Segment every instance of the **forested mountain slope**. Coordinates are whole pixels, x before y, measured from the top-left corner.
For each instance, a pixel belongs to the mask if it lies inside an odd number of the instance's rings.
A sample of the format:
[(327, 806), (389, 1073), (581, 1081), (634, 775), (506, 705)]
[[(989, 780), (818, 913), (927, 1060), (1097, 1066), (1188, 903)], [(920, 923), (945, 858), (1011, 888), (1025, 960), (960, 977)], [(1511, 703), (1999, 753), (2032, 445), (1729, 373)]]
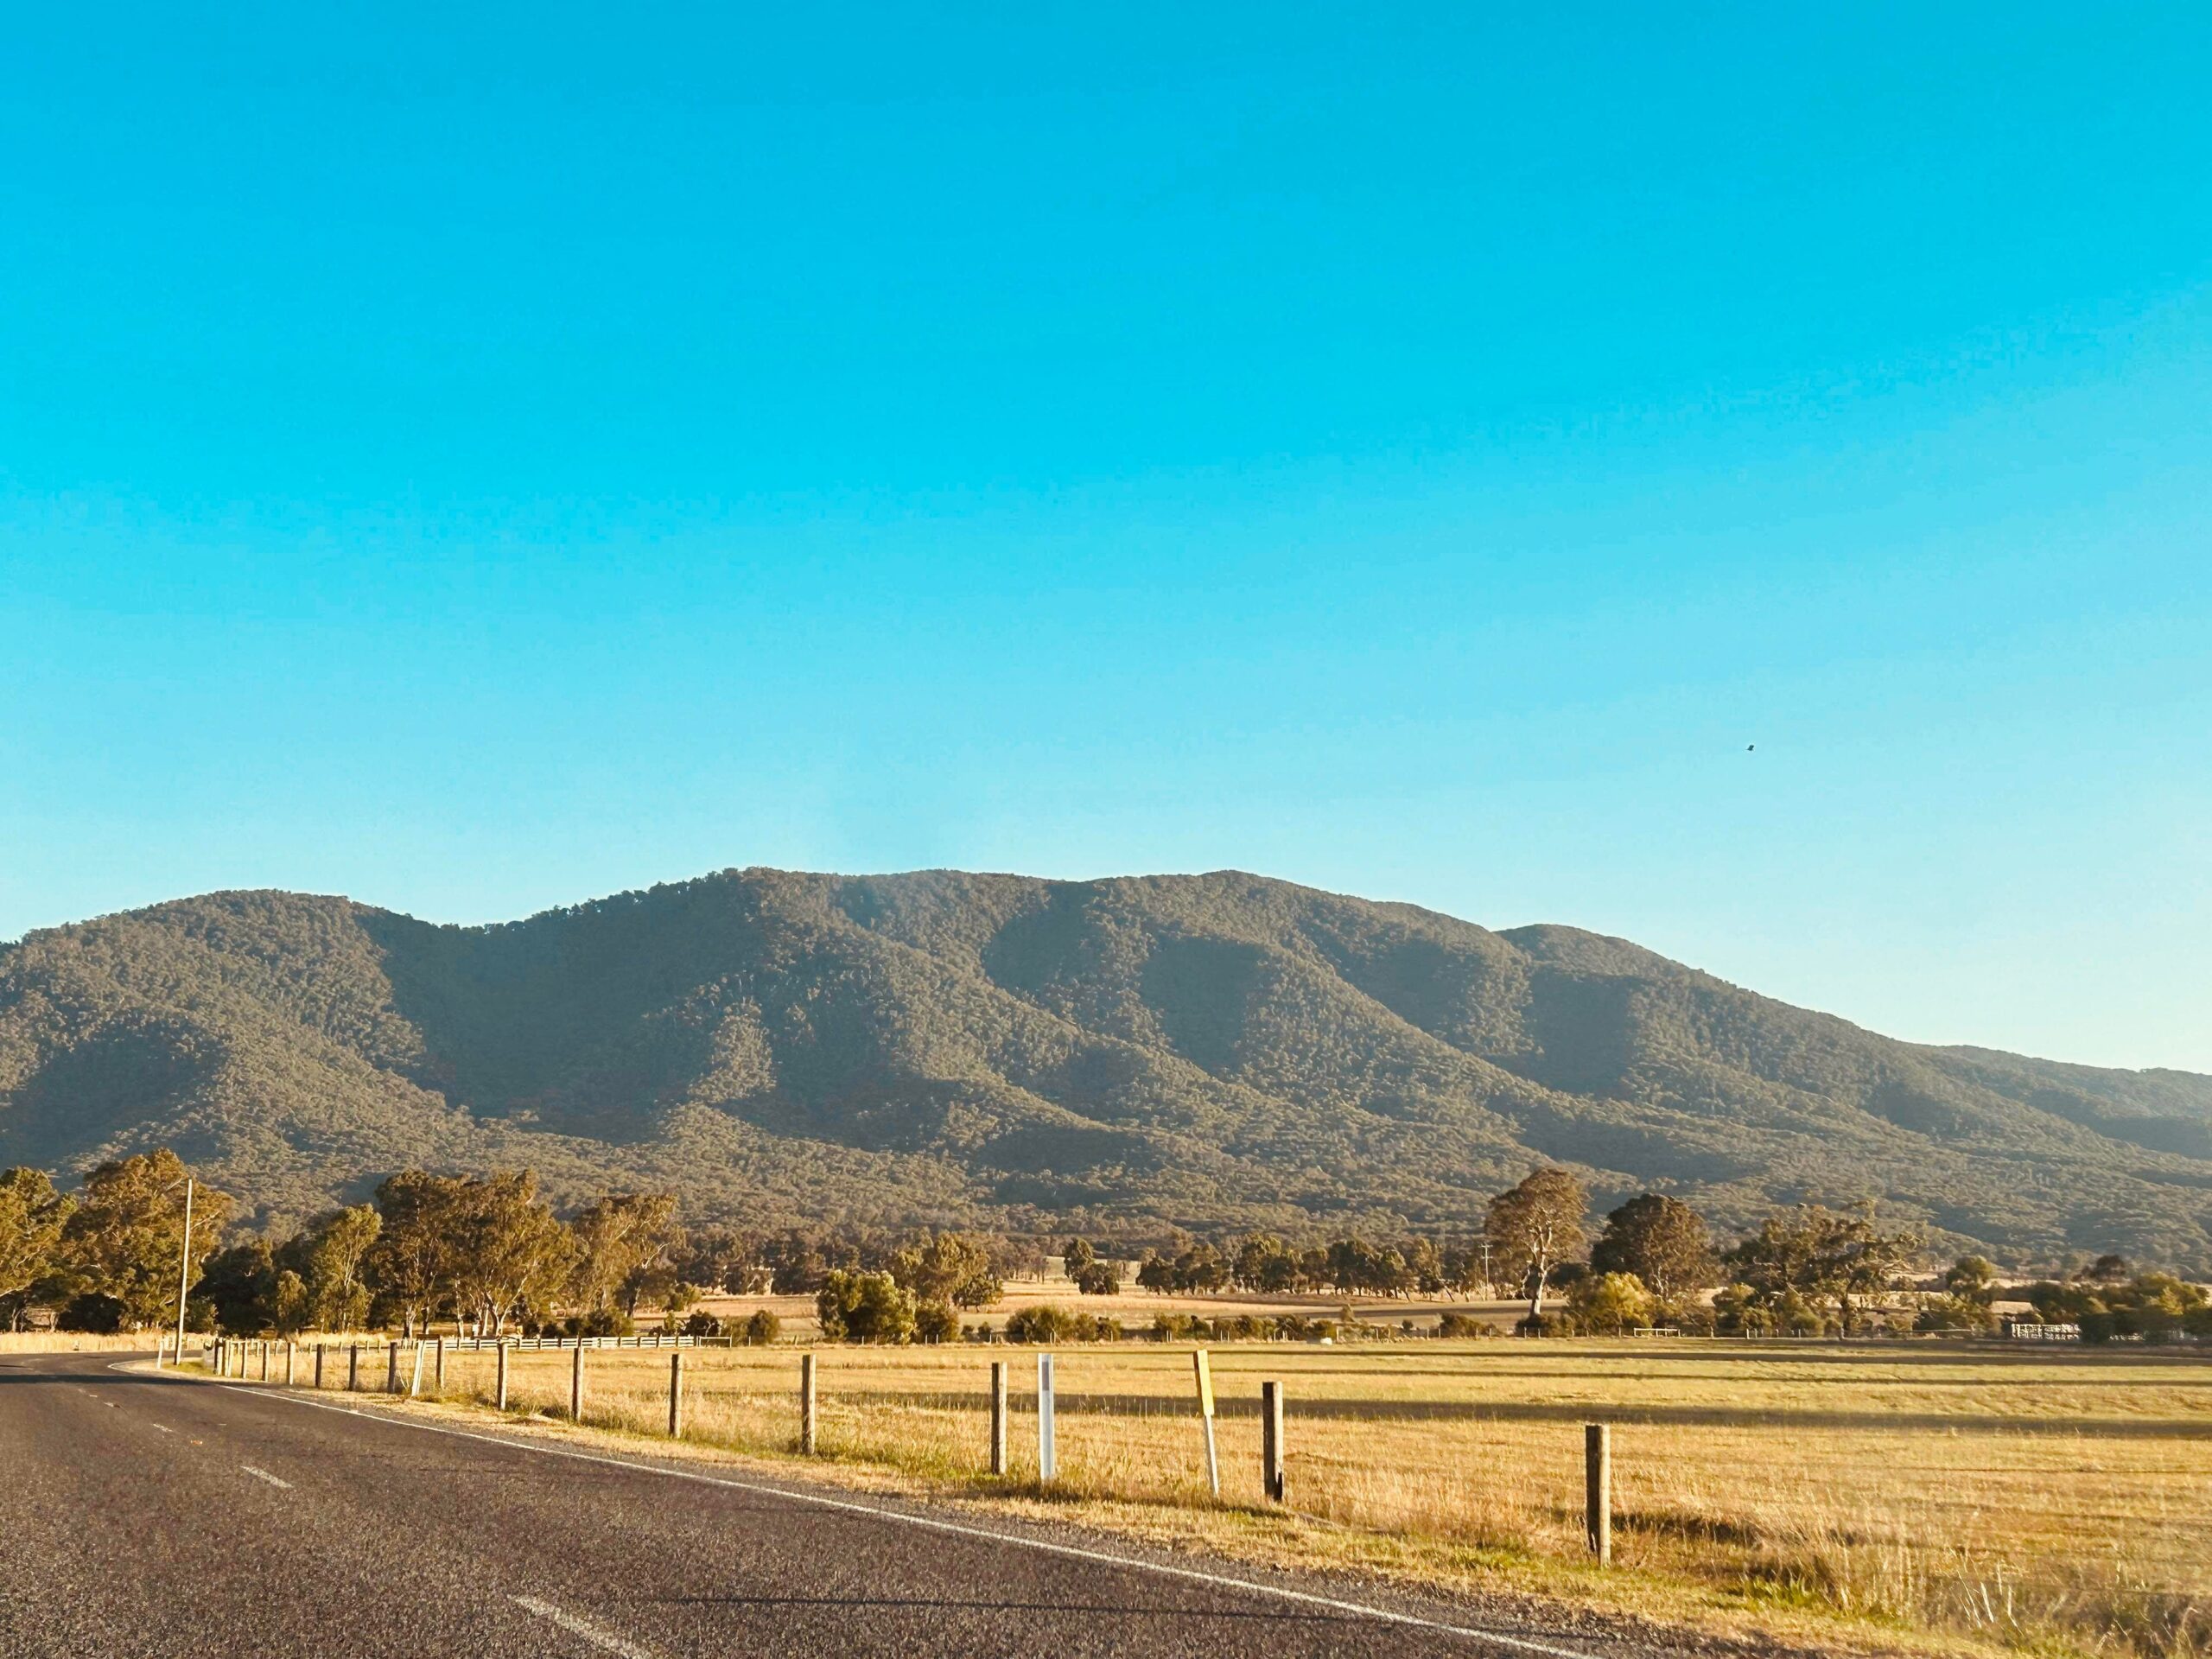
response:
[(485, 928), (437, 926), (332, 897), (222, 893), (32, 935), (0, 952), (0, 1161), (73, 1170), (110, 1154), (168, 1142), (266, 1212), (296, 1217), (398, 1166), (534, 1166), (556, 1194), (632, 1182), (676, 1187), (692, 1216), (742, 1221), (969, 1222), (1159, 1232), (1168, 1224), (1466, 1229), (1487, 1196), (1545, 1160), (1580, 1167), (1604, 1201), (1656, 1185), (1738, 1224), (1777, 1202), (1875, 1197), (2015, 1262), (2108, 1248), (2197, 1269), (2212, 1268), (2212, 1077), (2093, 1070), (1980, 1050), (1916, 1047), (1758, 996), (1621, 941), (1555, 926), (1494, 931), (1412, 906), (1365, 902), (1236, 873), (1069, 883), (939, 871), (859, 879), (755, 870), (724, 873)]

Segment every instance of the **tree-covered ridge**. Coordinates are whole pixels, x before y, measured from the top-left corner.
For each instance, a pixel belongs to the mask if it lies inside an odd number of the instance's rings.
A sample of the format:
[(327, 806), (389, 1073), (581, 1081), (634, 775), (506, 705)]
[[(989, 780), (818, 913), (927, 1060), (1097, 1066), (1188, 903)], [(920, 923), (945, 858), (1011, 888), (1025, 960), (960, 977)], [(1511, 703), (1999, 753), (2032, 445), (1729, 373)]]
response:
[(1542, 1163), (1567, 1165), (1605, 1202), (1647, 1188), (1678, 1194), (1732, 1228), (1779, 1205), (1879, 1198), (1948, 1239), (2022, 1262), (2112, 1249), (2182, 1265), (2212, 1266), (2212, 1080), (1904, 1045), (1747, 992), (1623, 942), (1558, 926), (1495, 931), (1409, 906), (1371, 903), (1236, 873), (1069, 882), (945, 872), (854, 878), (754, 870), (725, 873), (487, 927), (438, 926), (339, 899), (272, 893), (216, 893), (34, 935), (0, 951), (0, 1161), (68, 1168), (164, 1143), (288, 1221), (361, 1197), (381, 1171), (531, 1166), (563, 1200), (617, 1185), (680, 1192), (690, 1214), (744, 1221), (1081, 1227), (1131, 1238), (1182, 1226), (1471, 1228), (1488, 1197)]

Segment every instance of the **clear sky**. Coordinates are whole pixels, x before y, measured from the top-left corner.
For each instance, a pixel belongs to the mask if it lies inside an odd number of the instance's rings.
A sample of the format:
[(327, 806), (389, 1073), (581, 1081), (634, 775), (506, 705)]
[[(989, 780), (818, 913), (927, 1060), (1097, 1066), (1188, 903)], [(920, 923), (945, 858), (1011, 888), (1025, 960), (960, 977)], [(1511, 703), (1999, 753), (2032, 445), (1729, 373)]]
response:
[(2118, 1065), (2212, 1065), (2212, 9), (2175, 7), (1529, 8), (1203, 6), (423, 9), (43, 7), (17, 13), (0, 58), (0, 936), (219, 886), (327, 890), (442, 919), (486, 920), (735, 864), (878, 871), (939, 864), (1068, 876), (1237, 867), (1507, 925), (1555, 919), (1626, 936), (1753, 988), (1901, 1034)]

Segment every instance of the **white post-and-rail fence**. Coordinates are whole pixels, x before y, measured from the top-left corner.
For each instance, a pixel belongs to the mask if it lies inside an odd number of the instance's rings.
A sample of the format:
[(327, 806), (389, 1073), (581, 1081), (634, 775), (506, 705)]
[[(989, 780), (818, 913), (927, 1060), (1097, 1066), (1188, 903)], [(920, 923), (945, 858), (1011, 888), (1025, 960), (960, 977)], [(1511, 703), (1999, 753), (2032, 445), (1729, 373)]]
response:
[[(512, 1353), (568, 1351), (572, 1354), (567, 1415), (581, 1422), (586, 1395), (587, 1353), (596, 1349), (665, 1349), (671, 1351), (666, 1433), (682, 1439), (686, 1421), (684, 1350), (701, 1346), (701, 1338), (659, 1335), (628, 1338), (438, 1338), (312, 1345), (314, 1388), (323, 1387), (325, 1354), (341, 1345), (347, 1356), (346, 1389), (359, 1392), (363, 1347), (385, 1349), (384, 1393), (421, 1396), (427, 1361), (435, 1392), (442, 1392), (447, 1352), (496, 1351), (495, 1408), (508, 1409)], [(202, 1341), (200, 1358), (212, 1376), (295, 1384), (299, 1344), (267, 1339), (216, 1337)], [(1611, 1562), (1611, 1426), (1592, 1422), (1585, 1426), (1585, 1532), (1588, 1549), (1600, 1566)], [(1288, 1503), (1284, 1394), (1280, 1380), (1261, 1382), (1262, 1493), (1271, 1505)], [(1049, 1485), (1058, 1476), (1054, 1354), (1037, 1354), (1038, 1484)], [(1008, 1475), (1008, 1363), (996, 1358), (989, 1365), (989, 1469), (994, 1477)], [(1209, 1488), (1217, 1501), (1221, 1489), (1214, 1428), (1215, 1404), (1208, 1350), (1193, 1351), (1193, 1373)], [(801, 1355), (796, 1449), (810, 1457), (819, 1453), (818, 1356), (810, 1349)], [(182, 1344), (172, 1362), (163, 1337), (155, 1363), (181, 1363)], [(402, 1349), (412, 1350), (402, 1387)], [(272, 1358), (281, 1349), (280, 1376), (272, 1370)]]

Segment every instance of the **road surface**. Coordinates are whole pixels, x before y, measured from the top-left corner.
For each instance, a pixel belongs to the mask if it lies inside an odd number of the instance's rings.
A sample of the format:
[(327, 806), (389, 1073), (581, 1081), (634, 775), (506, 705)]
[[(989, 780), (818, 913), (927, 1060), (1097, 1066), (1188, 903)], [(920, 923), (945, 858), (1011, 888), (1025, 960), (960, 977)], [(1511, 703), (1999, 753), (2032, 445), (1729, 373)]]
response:
[(118, 1355), (0, 1356), (0, 1654), (116, 1659), (206, 1651), (262, 1656), (440, 1652), (480, 1659), (512, 1656), (938, 1655), (1108, 1656), (1551, 1656), (1551, 1659), (1639, 1659), (1673, 1649), (1523, 1605), (1427, 1605), (1329, 1580), (1294, 1580), (1162, 1553), (1077, 1531), (1039, 1529), (698, 1465), (561, 1450), (500, 1433), (426, 1427), (345, 1401), (127, 1370)]

